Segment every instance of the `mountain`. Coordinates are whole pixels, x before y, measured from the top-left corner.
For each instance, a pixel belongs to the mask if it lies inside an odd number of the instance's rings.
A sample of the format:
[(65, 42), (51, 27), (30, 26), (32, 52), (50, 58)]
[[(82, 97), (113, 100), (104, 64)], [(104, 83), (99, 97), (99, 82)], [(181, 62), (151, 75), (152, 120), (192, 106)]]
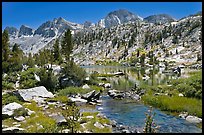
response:
[(57, 20), (56, 18), (52, 21), (48, 21), (44, 23), (35, 31), (34, 35), (41, 35), (43, 37), (55, 37), (57, 35), (62, 34), (65, 30), (69, 28), (69, 29), (73, 30), (82, 29), (83, 27), (82, 25), (75, 23), (74, 23), (67, 21), (61, 17), (60, 16)]
[(143, 19), (137, 15), (134, 14), (124, 9), (120, 9), (109, 13), (108, 14), (104, 19), (102, 19), (98, 22), (98, 26), (105, 28), (110, 28), (110, 27), (125, 23), (129, 22), (130, 21), (139, 21), (137, 20), (141, 21)]
[(32, 52), (30, 53), (36, 53), (41, 49), (45, 47), (49, 47), (49, 44), (53, 44), (51, 43), (55, 41), (54, 40), (63, 34), (67, 28), (68, 28), (74, 32), (78, 30), (79, 30), (83, 29), (83, 25), (78, 24), (67, 21), (61, 17), (57, 18), (56, 18), (51, 21), (47, 21), (41, 25), (35, 30), (27, 26), (23, 25), (21, 26), (19, 30), (17, 28), (11, 27), (6, 27), (5, 30), (8, 30), (10, 39), (10, 44), (12, 45), (16, 43), (20, 45), (21, 49), (24, 49), (22, 50), (26, 53)]
[(144, 17), (144, 21), (148, 22), (149, 23), (162, 23), (162, 24), (176, 21), (177, 20), (173, 18), (169, 15), (165, 14), (160, 14), (156, 15), (152, 15), (145, 18)]
[(87, 33), (77, 34), (75, 38), (75, 46), (73, 50), (73, 55), (75, 62), (81, 65), (101, 64), (105, 64), (113, 62), (123, 63), (125, 64), (129, 63), (132, 65), (136, 65), (140, 60), (136, 54), (141, 55), (136, 52), (139, 50), (147, 57), (145, 63), (149, 63), (149, 55), (150, 51), (153, 51), (153, 55), (157, 57), (157, 60), (161, 61), (161, 63), (165, 61), (170, 62), (174, 66), (173, 64), (182, 64), (187, 65), (190, 63), (196, 63), (198, 55), (202, 56), (202, 15), (198, 15), (194, 16), (187, 17), (178, 21), (173, 22), (169, 23), (162, 23), (158, 24), (150, 23), (143, 21), (128, 22), (122, 25), (116, 25), (109, 28), (102, 28), (98, 27), (91, 31)]
[(29, 36), (33, 35), (33, 29), (27, 26), (23, 25), (20, 27), (19, 35), (18, 33), (19, 38), (21, 36)]
[[(132, 55), (134, 54), (136, 49), (141, 48), (145, 48), (147, 52), (151, 46), (159, 45), (157, 47), (163, 48), (164, 46), (170, 49), (175, 48), (176, 45), (179, 46), (182, 44), (187, 44), (191, 50), (193, 46), (193, 48), (203, 50), (199, 48), (202, 41), (201, 25), (202, 27), (202, 14), (198, 14), (191, 16), (186, 17), (175, 22), (171, 22), (175, 20), (168, 15), (163, 14), (151, 16), (148, 17), (143, 20), (142, 18), (126, 10), (121, 9), (116, 11), (110, 12), (105, 18), (101, 19), (98, 23), (94, 24), (88, 21), (83, 24), (79, 24), (67, 21), (61, 17), (50, 20), (45, 22), (41, 25), (35, 30), (27, 26), (22, 25), (19, 30), (13, 27), (6, 27), (9, 33), (10, 43), (11, 47), (16, 43), (20, 45), (20, 47), (26, 54), (31, 53), (36, 53), (40, 50), (44, 48), (51, 48), (56, 38), (62, 39), (61, 38), (64, 32), (67, 28), (71, 29), (73, 36), (73, 40), (75, 47), (73, 51), (73, 54), (77, 63), (80, 64), (97, 63), (105, 58), (114, 61), (119, 61), (122, 59), (131, 59)], [(192, 57), (196, 56), (197, 51), (188, 54), (192, 54)], [(154, 53), (164, 54), (164, 52), (160, 50)], [(158, 24), (153, 24), (156, 23), (161, 22)]]
[(10, 37), (15, 37), (18, 33), (18, 29), (14, 27), (6, 27), (5, 30), (7, 30)]

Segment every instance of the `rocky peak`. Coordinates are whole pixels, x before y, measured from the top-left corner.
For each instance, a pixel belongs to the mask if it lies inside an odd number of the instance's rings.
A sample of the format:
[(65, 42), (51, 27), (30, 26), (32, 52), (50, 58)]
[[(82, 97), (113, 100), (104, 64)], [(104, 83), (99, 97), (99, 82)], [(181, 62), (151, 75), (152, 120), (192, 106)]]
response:
[(22, 36), (29, 36), (33, 35), (33, 29), (27, 26), (23, 25), (20, 27), (19, 36), (19, 37)]
[(49, 21), (48, 21), (44, 23), (35, 31), (34, 35), (38, 35), (36, 34), (41, 35), (44, 37), (54, 37), (55, 36), (55, 32), (53, 28), (54, 28), (54, 26), (53, 22)]
[(84, 28), (88, 28), (92, 26), (93, 24), (93, 23), (89, 21), (85, 21), (84, 24)]
[(173, 18), (169, 15), (165, 14), (158, 14), (156, 15), (152, 15), (145, 18), (144, 17), (144, 21), (148, 22), (149, 23), (162, 23), (160, 24), (169, 23), (177, 20)]
[(5, 30), (7, 30), (9, 35), (13, 35), (13, 36), (17, 35), (18, 31), (18, 29), (14, 27), (6, 27)]
[(105, 18), (100, 20), (99, 22), (99, 26), (103, 25), (105, 25), (101, 27), (108, 27), (106, 28), (121, 24), (131, 21), (143, 20), (142, 19), (142, 18), (137, 15), (134, 14), (124, 9), (120, 9), (109, 13)]

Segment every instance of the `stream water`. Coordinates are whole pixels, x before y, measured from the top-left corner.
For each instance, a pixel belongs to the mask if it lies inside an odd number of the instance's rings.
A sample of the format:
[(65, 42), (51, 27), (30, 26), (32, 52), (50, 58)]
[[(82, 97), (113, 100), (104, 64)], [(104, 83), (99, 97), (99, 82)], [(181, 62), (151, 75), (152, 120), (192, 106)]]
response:
[[(165, 69), (147, 69), (137, 70), (134, 68), (129, 67), (107, 66), (85, 66), (87, 67), (82, 67), (88, 72), (86, 73), (91, 73), (95, 71), (99, 72), (100, 73), (113, 73), (121, 71), (125, 73), (127, 75), (115, 77), (107, 77), (107, 78), (111, 83), (112, 87), (115, 89), (125, 90), (129, 90), (132, 87), (134, 87), (135, 83), (142, 84), (140, 83), (145, 83), (149, 85), (162, 84), (167, 83), (168, 80), (172, 78), (176, 78), (177, 76), (170, 74), (163, 74), (161, 71)], [(102, 107), (101, 113), (105, 114), (109, 119), (114, 120), (119, 124), (126, 125), (126, 126), (135, 127), (139, 129), (143, 129), (145, 122), (145, 112), (147, 112), (149, 107), (143, 104), (137, 102), (133, 102), (129, 100), (116, 100), (111, 98), (105, 94), (102, 97), (102, 106), (96, 106), (96, 110), (98, 107)], [(155, 123), (160, 126), (159, 131), (161, 133), (201, 133), (203, 129), (201, 129), (181, 118), (165, 114), (165, 113), (159, 110), (154, 108), (154, 112), (156, 113), (155, 117), (154, 115)], [(182, 70), (182, 76), (186, 76), (189, 71), (187, 70)], [(144, 74), (150, 77), (148, 80), (143, 80), (143, 78)]]

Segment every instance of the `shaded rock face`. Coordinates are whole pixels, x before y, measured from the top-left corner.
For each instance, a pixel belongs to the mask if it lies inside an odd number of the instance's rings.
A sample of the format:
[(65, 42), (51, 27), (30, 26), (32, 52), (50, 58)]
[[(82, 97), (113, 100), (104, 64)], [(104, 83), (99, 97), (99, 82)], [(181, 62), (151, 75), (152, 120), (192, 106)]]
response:
[(132, 21), (143, 20), (140, 17), (124, 9), (119, 9), (119, 10), (111, 12), (106, 16), (104, 20), (104, 24), (106, 28), (109, 28), (116, 25), (122, 24), (127, 22)]
[(166, 14), (160, 14), (156, 15), (152, 15), (145, 18), (144, 17), (144, 21), (151, 23), (159, 23), (163, 24), (164, 23), (176, 21), (175, 19), (174, 19), (170, 16)]
[(78, 80), (77, 79), (64, 76), (59, 78), (60, 86), (60, 87), (64, 87), (63, 88), (65, 87), (74, 86), (79, 86), (83, 83)]
[(42, 35), (44, 37), (54, 37), (56, 35), (54, 30), (54, 26), (52, 22), (50, 21), (48, 21), (44, 23), (35, 31), (34, 35), (39, 34), (37, 35)]
[(91, 22), (87, 21), (85, 21), (84, 26), (84, 28), (88, 28), (93, 24)]
[(13, 35), (13, 36), (17, 35), (18, 31), (18, 29), (14, 27), (6, 27), (5, 30), (7, 30), (9, 35)]
[(23, 24), (20, 28), (19, 35), (18, 34), (19, 38), (21, 36), (29, 36), (33, 35), (33, 32), (32, 28), (30, 28), (24, 25)]
[(55, 96), (50, 92), (48, 92), (46, 88), (43, 86), (39, 86), (41, 87), (33, 87), (35, 88), (26, 89), (18, 90), (17, 93), (22, 97), (24, 101), (30, 101), (36, 98), (36, 97), (39, 98), (37, 97), (44, 98), (52, 98)]

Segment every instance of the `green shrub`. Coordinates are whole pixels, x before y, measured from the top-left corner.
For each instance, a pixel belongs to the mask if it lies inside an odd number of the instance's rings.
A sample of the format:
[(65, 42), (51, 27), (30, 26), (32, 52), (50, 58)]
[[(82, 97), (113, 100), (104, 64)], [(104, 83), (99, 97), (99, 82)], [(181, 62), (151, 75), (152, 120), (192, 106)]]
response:
[(2, 81), (2, 89), (5, 90), (9, 90), (14, 89), (14, 83), (6, 81)]
[(2, 95), (2, 105), (4, 105), (14, 102), (21, 104), (23, 103), (18, 99), (19, 98), (15, 96), (7, 93), (7, 94)]
[(40, 79), (39, 85), (42, 86), (47, 87), (45, 88), (49, 90), (47, 91), (55, 92), (55, 90), (57, 87), (58, 81), (56, 76), (54, 76), (54, 74), (51, 69), (47, 70), (45, 68), (41, 68), (39, 73)]
[(68, 87), (64, 89), (58, 91), (58, 96), (65, 96), (80, 93), (78, 94), (83, 94), (88, 92), (91, 90), (83, 89), (80, 87)]
[[(27, 119), (25, 123), (22, 123), (21, 127), (26, 129), (26, 132), (31, 133), (57, 133), (58, 131), (57, 125), (54, 119), (51, 118), (46, 116), (42, 113), (37, 113), (35, 117), (30, 117), (32, 118)], [(42, 127), (39, 126), (41, 125)]]
[(20, 88), (27, 89), (25, 88), (30, 88), (34, 87), (39, 86), (38, 83), (39, 82), (35, 79), (34, 74), (34, 73), (38, 74), (39, 70), (40, 69), (34, 68), (27, 68), (29, 69), (21, 73), (20, 82), (19, 80), (20, 86)]
[(156, 96), (148, 94), (144, 94), (146, 95), (141, 97), (144, 102), (145, 103), (153, 106), (159, 108), (164, 111), (177, 112), (182, 112), (186, 111), (190, 114), (194, 115), (195, 113), (198, 117), (202, 117), (202, 100), (197, 99), (193, 98), (182, 97), (176, 96), (171, 97), (167, 96)]
[(26, 108), (20, 108), (15, 110), (14, 111), (13, 117), (14, 116), (26, 116), (27, 114), (27, 110), (24, 109)]

